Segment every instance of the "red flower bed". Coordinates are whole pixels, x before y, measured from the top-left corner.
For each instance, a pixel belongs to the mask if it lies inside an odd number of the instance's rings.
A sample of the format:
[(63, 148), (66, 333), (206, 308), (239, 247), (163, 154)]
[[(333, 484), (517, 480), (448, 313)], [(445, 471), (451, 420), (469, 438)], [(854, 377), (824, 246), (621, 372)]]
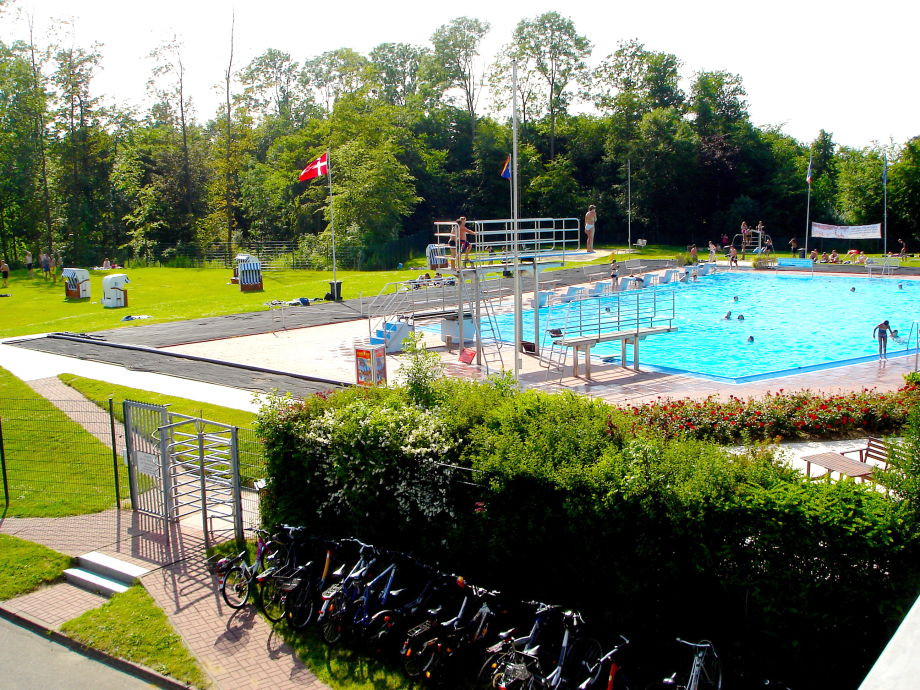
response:
[(683, 435), (725, 443), (753, 440), (838, 437), (861, 434), (883, 434), (896, 432), (903, 424), (909, 411), (920, 399), (920, 386), (908, 384), (894, 392), (879, 392), (872, 389), (842, 395), (825, 395), (808, 391), (767, 393), (764, 397), (745, 400), (731, 395), (727, 401), (711, 397), (704, 400), (681, 399), (677, 400), (664, 399), (625, 409), (630, 418), (630, 432), (635, 433), (643, 429), (657, 428), (670, 437)]

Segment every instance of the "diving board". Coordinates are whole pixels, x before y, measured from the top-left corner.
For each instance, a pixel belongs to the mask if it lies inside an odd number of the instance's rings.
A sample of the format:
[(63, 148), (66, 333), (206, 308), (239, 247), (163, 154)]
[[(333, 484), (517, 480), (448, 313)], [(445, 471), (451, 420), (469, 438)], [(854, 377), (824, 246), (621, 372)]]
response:
[(638, 342), (648, 336), (677, 331), (677, 326), (656, 326), (642, 327), (623, 330), (557, 338), (554, 343), (566, 348), (573, 348), (573, 377), (577, 377), (579, 368), (579, 353), (583, 353), (585, 362), (585, 378), (591, 381), (591, 348), (600, 343), (619, 340), (621, 344), (621, 365), (626, 368), (626, 344), (633, 344), (634, 349), (633, 358), (633, 370), (638, 371)]

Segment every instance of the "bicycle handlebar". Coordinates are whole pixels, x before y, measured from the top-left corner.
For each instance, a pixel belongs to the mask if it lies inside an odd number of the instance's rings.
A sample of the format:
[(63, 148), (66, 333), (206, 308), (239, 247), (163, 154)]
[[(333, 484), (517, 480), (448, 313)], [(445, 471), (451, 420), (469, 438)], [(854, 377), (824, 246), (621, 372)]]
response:
[(707, 648), (714, 649), (713, 643), (707, 640), (702, 640), (701, 642), (697, 643), (687, 641), (680, 638), (676, 638), (676, 641), (682, 644), (695, 648)]

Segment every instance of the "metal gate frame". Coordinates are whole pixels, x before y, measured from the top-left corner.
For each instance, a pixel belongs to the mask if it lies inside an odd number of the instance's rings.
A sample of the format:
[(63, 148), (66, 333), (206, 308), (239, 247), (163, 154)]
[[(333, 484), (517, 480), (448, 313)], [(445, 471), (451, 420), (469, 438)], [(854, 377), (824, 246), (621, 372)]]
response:
[[(126, 435), (126, 451), (133, 510), (162, 519), (164, 535), (169, 539), (169, 525), (195, 513), (200, 513), (206, 546), (210, 546), (212, 532), (231, 532), (237, 540), (243, 540), (243, 520), (237, 432), (236, 427), (212, 421), (171, 412), (164, 406), (125, 400), (123, 404)], [(144, 491), (142, 476), (152, 477), (154, 486)], [(225, 529), (215, 529), (214, 520), (232, 523)]]

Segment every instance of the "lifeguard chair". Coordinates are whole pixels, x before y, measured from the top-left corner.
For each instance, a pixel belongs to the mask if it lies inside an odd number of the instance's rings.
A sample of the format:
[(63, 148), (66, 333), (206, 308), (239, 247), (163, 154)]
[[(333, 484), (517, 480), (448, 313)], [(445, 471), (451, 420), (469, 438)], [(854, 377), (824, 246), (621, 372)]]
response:
[(123, 274), (112, 274), (104, 277), (102, 283), (103, 297), (102, 295), (101, 303), (104, 308), (119, 308), (128, 306), (128, 296), (126, 286), (130, 281), (127, 275)]
[(69, 299), (78, 299), (89, 298), (91, 294), (90, 278), (89, 271), (85, 269), (73, 268), (65, 268), (61, 270), (64, 281), (65, 291), (65, 297)]

